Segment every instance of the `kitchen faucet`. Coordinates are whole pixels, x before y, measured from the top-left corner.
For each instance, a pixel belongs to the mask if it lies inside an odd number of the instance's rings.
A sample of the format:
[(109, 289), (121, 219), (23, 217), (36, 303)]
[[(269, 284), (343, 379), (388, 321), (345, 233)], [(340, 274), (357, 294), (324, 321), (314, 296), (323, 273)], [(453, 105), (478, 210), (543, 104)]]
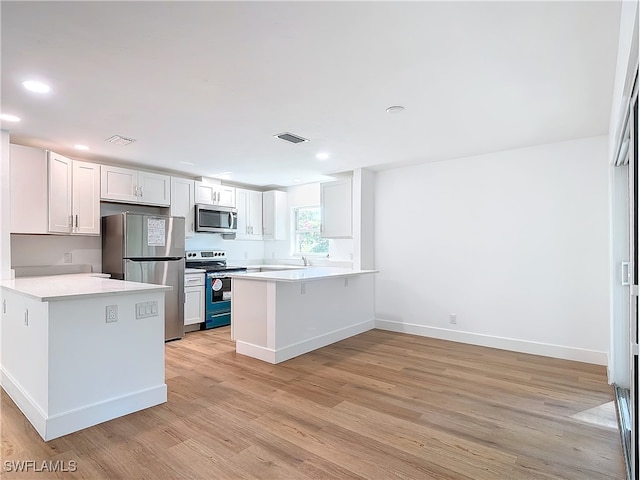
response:
[(307, 260), (306, 256), (302, 256), (302, 259), (304, 266), (308, 266), (309, 264), (308, 260)]

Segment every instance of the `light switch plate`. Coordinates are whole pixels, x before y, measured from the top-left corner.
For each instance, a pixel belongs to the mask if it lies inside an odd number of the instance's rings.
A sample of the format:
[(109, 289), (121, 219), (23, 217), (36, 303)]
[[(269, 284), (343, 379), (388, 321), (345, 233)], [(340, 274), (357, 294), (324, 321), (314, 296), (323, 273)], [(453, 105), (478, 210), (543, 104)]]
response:
[(135, 304), (135, 309), (136, 319), (141, 319), (145, 318), (158, 316), (158, 301), (151, 301), (149, 302), (143, 302)]

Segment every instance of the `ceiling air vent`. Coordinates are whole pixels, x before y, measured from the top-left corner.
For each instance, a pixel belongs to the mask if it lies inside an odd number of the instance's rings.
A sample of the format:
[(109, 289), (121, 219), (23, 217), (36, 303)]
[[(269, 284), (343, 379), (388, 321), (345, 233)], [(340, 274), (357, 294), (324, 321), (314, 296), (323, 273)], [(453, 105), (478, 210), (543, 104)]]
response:
[(283, 133), (275, 135), (276, 137), (288, 142), (296, 144), (299, 143), (308, 142), (309, 140), (294, 134), (286, 132)]
[(115, 135), (105, 140), (108, 142), (113, 144), (125, 146), (130, 144), (136, 141), (135, 139), (124, 137), (119, 135)]

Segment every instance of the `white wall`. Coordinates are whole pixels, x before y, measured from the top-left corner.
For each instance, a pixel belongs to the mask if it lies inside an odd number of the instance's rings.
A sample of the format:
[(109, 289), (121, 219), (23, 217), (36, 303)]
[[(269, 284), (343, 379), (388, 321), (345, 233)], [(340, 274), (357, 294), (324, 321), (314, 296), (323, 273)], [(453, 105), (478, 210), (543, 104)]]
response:
[(71, 265), (82, 264), (92, 265), (92, 272), (102, 272), (102, 249), (100, 237), (63, 235), (27, 235), (11, 234), (11, 263), (13, 267), (22, 266), (39, 266), (64, 265), (64, 253), (72, 253)]
[(227, 251), (228, 264), (232, 265), (235, 261), (253, 261), (261, 263), (264, 255), (264, 242), (260, 241), (238, 240), (224, 240), (220, 234), (201, 233), (197, 233), (191, 238), (186, 238), (186, 250), (213, 249), (218, 249)]
[(610, 122), (610, 143), (609, 148), (610, 158), (614, 158), (617, 152), (618, 139), (622, 132), (625, 110), (628, 105), (636, 68), (638, 64), (638, 0), (629, 1), (622, 1), (620, 20), (620, 26), (618, 48)]
[[(605, 364), (609, 338), (608, 257), (608, 138), (604, 136), (378, 172), (376, 176), (375, 226), (376, 284), (376, 318), (380, 327), (496, 347)], [(449, 324), (449, 313), (457, 314), (457, 325)]]
[(11, 278), (11, 266), (10, 227), (10, 169), (9, 146), (9, 132), (5, 130), (0, 130), (0, 279), (4, 279)]

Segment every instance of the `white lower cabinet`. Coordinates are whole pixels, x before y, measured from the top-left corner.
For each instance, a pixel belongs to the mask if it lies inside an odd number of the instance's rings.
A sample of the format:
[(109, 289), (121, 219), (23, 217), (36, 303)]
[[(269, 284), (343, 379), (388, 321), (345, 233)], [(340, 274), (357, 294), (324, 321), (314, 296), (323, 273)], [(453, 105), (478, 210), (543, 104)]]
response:
[(184, 316), (184, 325), (192, 325), (202, 323), (205, 321), (204, 315), (205, 303), (205, 277), (204, 273), (189, 273), (185, 275), (185, 293)]

